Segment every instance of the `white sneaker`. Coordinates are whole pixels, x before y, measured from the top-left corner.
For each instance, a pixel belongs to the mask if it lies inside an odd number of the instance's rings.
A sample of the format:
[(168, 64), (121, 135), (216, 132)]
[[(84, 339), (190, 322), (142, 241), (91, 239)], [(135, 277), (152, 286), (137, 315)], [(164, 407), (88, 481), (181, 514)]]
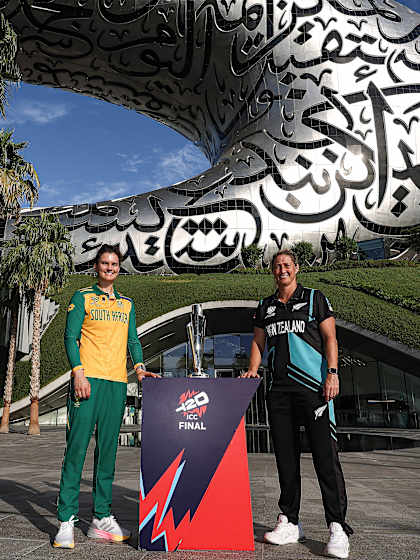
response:
[(53, 542), (53, 547), (60, 548), (74, 549), (74, 524), (76, 520), (75, 516), (73, 514), (68, 521), (59, 523), (61, 524)]
[(264, 538), (267, 543), (278, 545), (282, 545), (296, 543), (305, 539), (303, 530), (300, 524), (296, 525), (288, 521), (287, 515), (279, 514), (276, 526), (272, 531), (265, 533)]
[(330, 557), (342, 559), (347, 559), (349, 555), (349, 540), (347, 535), (343, 529), (340, 523), (332, 522), (329, 526), (330, 535), (329, 540), (324, 550), (324, 554)]
[(113, 515), (101, 519), (93, 518), (87, 534), (87, 537), (108, 540), (114, 542), (121, 542), (130, 538), (131, 532), (121, 527), (118, 523)]

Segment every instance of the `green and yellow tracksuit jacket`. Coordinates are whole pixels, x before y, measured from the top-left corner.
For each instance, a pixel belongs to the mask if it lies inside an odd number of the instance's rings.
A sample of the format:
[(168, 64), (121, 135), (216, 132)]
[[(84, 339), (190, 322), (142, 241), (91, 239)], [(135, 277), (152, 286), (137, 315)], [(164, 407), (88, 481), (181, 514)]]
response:
[(110, 297), (96, 285), (75, 291), (68, 308), (64, 340), (67, 356), (73, 372), (83, 368), (86, 377), (90, 377), (121, 382), (127, 382), (127, 346), (135, 369), (143, 360), (142, 348), (137, 336), (134, 304), (131, 299), (120, 294), (114, 288), (114, 297)]

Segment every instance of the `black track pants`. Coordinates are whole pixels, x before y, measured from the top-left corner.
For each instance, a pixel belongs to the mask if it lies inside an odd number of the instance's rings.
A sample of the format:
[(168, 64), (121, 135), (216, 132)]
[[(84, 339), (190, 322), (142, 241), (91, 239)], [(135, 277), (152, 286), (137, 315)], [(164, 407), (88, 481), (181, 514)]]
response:
[(313, 460), (321, 491), (327, 525), (333, 522), (339, 522), (348, 533), (352, 533), (351, 528), (345, 524), (345, 518), (347, 507), (347, 499), (343, 475), (338, 456), (336, 440), (331, 436), (328, 407), (320, 414), (315, 415), (315, 410), (326, 404), (324, 398), (319, 394), (312, 391), (289, 392), (272, 390), (267, 396), (268, 414), (276, 459), (281, 492), (279, 503), (280, 510), (287, 516), (290, 522), (297, 524), (299, 515), (301, 492), (300, 461), (300, 444), (299, 429), (300, 425), (304, 425), (310, 441)]

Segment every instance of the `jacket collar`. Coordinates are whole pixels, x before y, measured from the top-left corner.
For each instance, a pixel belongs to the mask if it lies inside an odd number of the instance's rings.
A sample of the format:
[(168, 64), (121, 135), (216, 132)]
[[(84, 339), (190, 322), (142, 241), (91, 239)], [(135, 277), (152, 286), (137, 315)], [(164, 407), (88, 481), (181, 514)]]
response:
[[(97, 295), (100, 295), (104, 294), (108, 296), (108, 294), (99, 288), (98, 284), (96, 282), (93, 286), (93, 289)], [(116, 299), (120, 299), (121, 296), (120, 295), (117, 291), (115, 287), (114, 287), (113, 291)]]
[(298, 283), (296, 288), (292, 296), (289, 301), (294, 301), (301, 300), (303, 295), (304, 290), (302, 285)]
[[(290, 299), (289, 299), (288, 303), (292, 301), (300, 301), (302, 298), (304, 290), (303, 286), (299, 283), (298, 283), (296, 288)], [(274, 301), (278, 301), (278, 290), (276, 290), (274, 294), (272, 296), (272, 300)]]

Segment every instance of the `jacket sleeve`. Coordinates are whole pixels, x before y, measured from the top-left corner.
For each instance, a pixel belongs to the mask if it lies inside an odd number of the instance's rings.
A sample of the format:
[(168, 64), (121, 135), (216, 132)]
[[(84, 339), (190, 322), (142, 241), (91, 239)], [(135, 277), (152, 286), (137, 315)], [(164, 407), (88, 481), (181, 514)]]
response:
[(261, 299), (253, 315), (253, 327), (257, 327), (263, 329), (264, 329), (264, 309), (263, 300)]
[(131, 308), (129, 317), (128, 336), (128, 348), (131, 359), (132, 360), (134, 369), (140, 365), (143, 365), (143, 354), (142, 347), (137, 335), (135, 313), (134, 303), (131, 301)]
[(331, 317), (335, 317), (333, 309), (328, 299), (323, 293), (316, 289), (315, 294), (315, 315), (319, 323), (320, 323), (326, 319)]
[(67, 310), (66, 326), (65, 329), (64, 340), (65, 348), (68, 360), (73, 371), (83, 368), (80, 357), (79, 344), (82, 326), (85, 316), (85, 304), (83, 295), (78, 291), (76, 291), (71, 300)]

